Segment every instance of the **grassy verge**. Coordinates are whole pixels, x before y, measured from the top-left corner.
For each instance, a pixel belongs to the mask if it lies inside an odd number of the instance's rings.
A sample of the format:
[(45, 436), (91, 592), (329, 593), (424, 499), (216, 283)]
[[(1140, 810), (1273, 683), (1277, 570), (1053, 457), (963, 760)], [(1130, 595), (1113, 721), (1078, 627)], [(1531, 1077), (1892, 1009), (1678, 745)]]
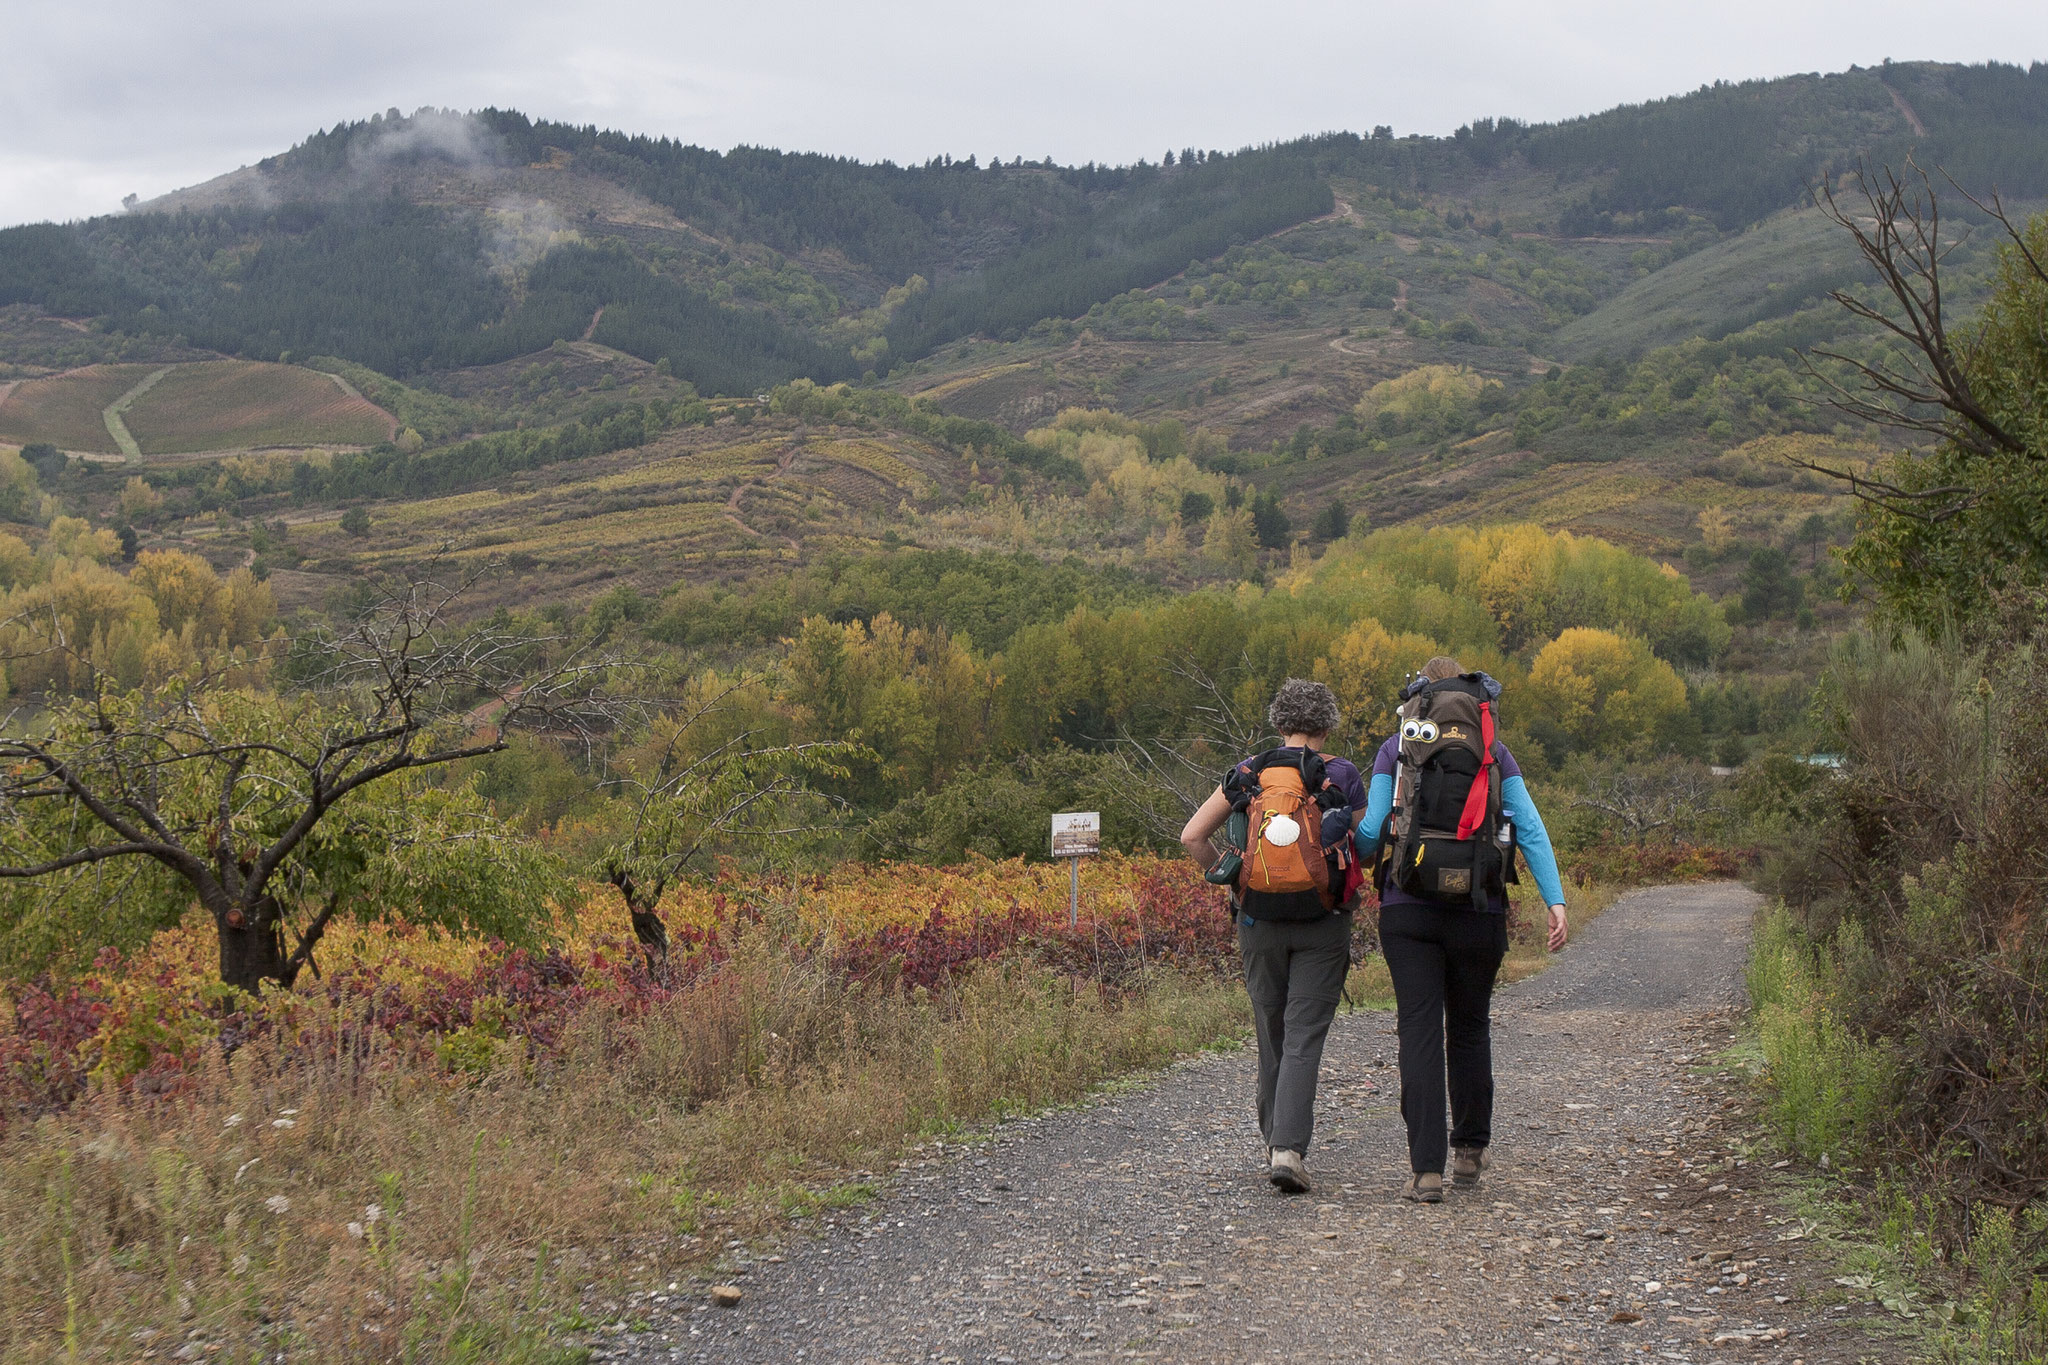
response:
[(1758, 922), (1748, 979), (1767, 1119), (1780, 1146), (1817, 1169), (1800, 1211), (1812, 1221), (1839, 1262), (1838, 1283), (1849, 1293), (1873, 1300), (1918, 1329), (1925, 1357), (1954, 1365), (2048, 1365), (2048, 1278), (2039, 1273), (2041, 1252), (2048, 1239), (2048, 1211), (2037, 1205), (2014, 1209), (1982, 1201), (1972, 1207), (1960, 1229), (1947, 1207), (1937, 1157), (1915, 1163), (1881, 1144), (1886, 1107), (1894, 1101), (1900, 1060), (1886, 1045), (1859, 1036), (1845, 1025), (1839, 994), (1844, 977), (1839, 955), (1858, 950), (1854, 942), (1821, 947), (1807, 941), (1783, 908), (1775, 908)]
[(1026, 959), (975, 962), (932, 989), (847, 970), (831, 955), (791, 953), (787, 935), (766, 924), (739, 930), (721, 964), (634, 1016), (601, 999), (574, 1015), (539, 1064), (524, 1045), (473, 1025), (443, 1038), (438, 1068), (386, 1043), (372, 1021), (378, 1000), (306, 1001), (290, 1030), (261, 1035), (225, 1059), (209, 1048), (163, 1100), (103, 1085), (66, 1110), (12, 1126), (0, 1145), (0, 1357), (19, 1362), (171, 1355), (191, 1341), (217, 1359), (547, 1361), (576, 1358), (558, 1342), (611, 1292), (705, 1269), (727, 1246), (867, 1195), (877, 1174), (917, 1137), (1077, 1098), (1101, 1082), (1239, 1034), (1246, 1018), (1240, 989), (1227, 978), (1152, 965), (1121, 989)]

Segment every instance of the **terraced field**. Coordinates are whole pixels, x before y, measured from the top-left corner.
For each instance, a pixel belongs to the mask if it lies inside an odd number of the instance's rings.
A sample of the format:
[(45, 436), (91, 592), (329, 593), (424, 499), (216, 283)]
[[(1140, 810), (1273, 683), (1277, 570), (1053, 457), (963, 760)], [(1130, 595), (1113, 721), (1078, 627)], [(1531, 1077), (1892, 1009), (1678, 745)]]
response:
[[(1488, 488), (1484, 500), (1491, 516), (1504, 520), (1529, 520), (1549, 528), (1599, 536), (1648, 555), (1675, 556), (1698, 537), (1698, 516), (1710, 506), (1722, 510), (1736, 534), (1778, 541), (1809, 514), (1836, 515), (1850, 504), (1837, 485), (1813, 475), (1794, 475), (1785, 460), (1792, 455), (1838, 466), (1868, 460), (1876, 449), (1821, 436), (1764, 437), (1687, 469), (1667, 460), (1643, 459), (1608, 462), (1559, 463)], [(1469, 507), (1460, 515), (1444, 512), (1415, 519), (1423, 522), (1469, 518)]]
[(371, 505), (369, 535), (352, 538), (333, 520), (307, 521), (292, 528), (293, 541), (324, 571), (340, 572), (360, 567), (397, 568), (441, 553), (462, 561), (496, 560), (558, 593), (566, 575), (581, 573), (589, 582), (648, 574), (650, 581), (744, 573), (766, 565), (797, 562), (828, 547), (873, 542), (899, 520), (903, 504), (919, 507), (959, 481), (958, 460), (906, 438), (840, 434), (705, 444), (712, 433), (685, 433), (611, 456), (536, 471), (500, 486), (412, 502)]
[(179, 365), (135, 401), (123, 416), (145, 456), (178, 455), (234, 449), (372, 444), (393, 436), (396, 422), (383, 410), (342, 388), (331, 376), (292, 366), (253, 362), (221, 361)]
[(103, 417), (106, 408), (162, 367), (154, 364), (94, 364), (55, 375), (25, 380), (14, 386), (0, 402), (0, 441), (20, 445), (44, 441), (72, 453), (117, 455), (121, 452)]
[(172, 364), (97, 364), (19, 382), (0, 398), (0, 440), (13, 444), (47, 442), (78, 454), (117, 455), (125, 453), (116, 429), (130, 436), (129, 457), (175, 456), (274, 447), (363, 446), (390, 438), (397, 426), (390, 415), (322, 373), (279, 364), (220, 360)]

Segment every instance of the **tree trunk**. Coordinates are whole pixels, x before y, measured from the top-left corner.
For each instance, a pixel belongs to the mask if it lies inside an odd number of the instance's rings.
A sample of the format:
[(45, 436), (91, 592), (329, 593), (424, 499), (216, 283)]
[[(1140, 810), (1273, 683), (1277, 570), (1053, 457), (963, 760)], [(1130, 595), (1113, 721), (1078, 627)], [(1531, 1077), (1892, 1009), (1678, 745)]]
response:
[(609, 878), (626, 903), (632, 928), (643, 949), (651, 975), (659, 976), (666, 964), (669, 939), (665, 924), (656, 911), (663, 887), (658, 881), (650, 896), (633, 878), (629, 872), (618, 870)]
[(648, 956), (651, 969), (666, 958), (669, 940), (665, 924), (656, 912), (651, 909), (629, 908), (632, 926), (635, 934)]
[(264, 982), (283, 983), (287, 964), (282, 927), (282, 907), (267, 895), (258, 901), (253, 914), (236, 907), (215, 914), (220, 951), (220, 980), (253, 995), (260, 994)]

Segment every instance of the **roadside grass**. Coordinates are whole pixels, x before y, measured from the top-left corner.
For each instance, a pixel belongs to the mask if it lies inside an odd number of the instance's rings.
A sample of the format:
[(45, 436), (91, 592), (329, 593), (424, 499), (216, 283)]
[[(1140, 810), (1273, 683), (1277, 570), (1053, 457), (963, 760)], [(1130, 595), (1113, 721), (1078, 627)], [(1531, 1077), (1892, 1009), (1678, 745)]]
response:
[(379, 1029), (375, 1016), (405, 1000), (449, 990), (449, 968), (429, 965), (370, 994), (295, 996), (281, 1028), (256, 1033), (229, 1057), (206, 1045), (155, 1090), (103, 1080), (70, 1107), (12, 1124), (0, 1142), (0, 1357), (13, 1362), (166, 1356), (192, 1342), (223, 1360), (565, 1362), (575, 1330), (617, 1320), (625, 1291), (712, 1270), (731, 1243), (753, 1243), (873, 1197), (886, 1173), (921, 1138), (973, 1130), (998, 1117), (1075, 1101), (1103, 1083), (1242, 1036), (1247, 1016), (1240, 986), (1217, 969), (1129, 962), (1117, 983), (1021, 954), (970, 959), (924, 987), (819, 946), (816, 926), (791, 902), (763, 904), (731, 921), (720, 960), (671, 992), (624, 999), (591, 994), (544, 1049), (508, 1032), (479, 998), (472, 1021), (423, 1049)]
[(1876, 1302), (1893, 1315), (1924, 1358), (1948, 1365), (2048, 1365), (2048, 1279), (2039, 1272), (2040, 1247), (2048, 1243), (2048, 1210), (2037, 1203), (2017, 1210), (1986, 1203), (1975, 1205), (1960, 1238), (1944, 1240), (1939, 1170), (1931, 1160), (1903, 1162), (1876, 1142), (1900, 1063), (1887, 1050), (1848, 1031), (1833, 998), (1840, 982), (1837, 954), (1855, 951), (1854, 943), (1821, 950), (1805, 940), (1781, 904), (1759, 918), (1748, 976), (1752, 1012), (1748, 1070), (1765, 1095), (1765, 1118), (1779, 1148), (1815, 1167), (1794, 1205), (1837, 1265), (1844, 1298)]

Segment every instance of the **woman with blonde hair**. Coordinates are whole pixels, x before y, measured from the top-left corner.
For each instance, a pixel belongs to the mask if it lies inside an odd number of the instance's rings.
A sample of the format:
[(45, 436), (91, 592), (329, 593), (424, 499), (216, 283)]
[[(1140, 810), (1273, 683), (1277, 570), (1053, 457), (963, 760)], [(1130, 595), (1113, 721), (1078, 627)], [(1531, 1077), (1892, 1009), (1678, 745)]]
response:
[[(1401, 1108), (1407, 1130), (1411, 1172), (1403, 1197), (1425, 1203), (1441, 1202), (1447, 1158), (1454, 1185), (1476, 1184), (1487, 1161), (1494, 1092), (1490, 1044), (1490, 998), (1508, 945), (1505, 883), (1513, 878), (1513, 850), (1519, 849), (1548, 907), (1548, 947), (1559, 952), (1568, 937), (1563, 888), (1546, 830), (1513, 756), (1493, 734), (1501, 685), (1483, 672), (1466, 672), (1455, 659), (1438, 655), (1404, 688), (1400, 730), (1383, 744), (1375, 758), (1365, 811), (1353, 839), (1362, 863), (1373, 866), (1381, 900), (1380, 943), (1396, 995)], [(1451, 1128), (1446, 1135), (1446, 1088)]]

